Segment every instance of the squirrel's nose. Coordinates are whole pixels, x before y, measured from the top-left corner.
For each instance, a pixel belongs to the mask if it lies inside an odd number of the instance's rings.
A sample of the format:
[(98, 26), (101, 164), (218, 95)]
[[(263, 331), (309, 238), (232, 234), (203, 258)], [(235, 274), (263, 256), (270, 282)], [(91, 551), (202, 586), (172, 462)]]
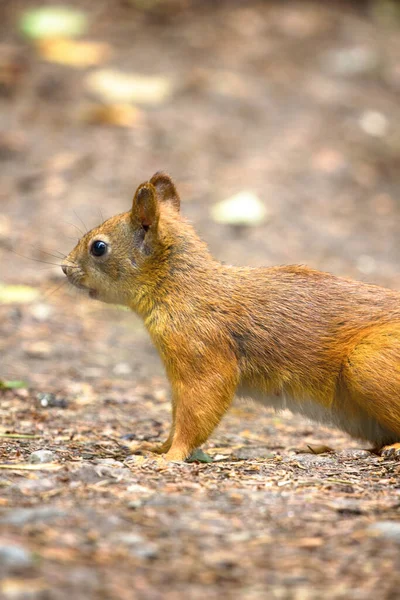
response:
[(61, 265), (61, 268), (64, 274), (67, 275), (67, 271), (68, 267), (67, 265)]

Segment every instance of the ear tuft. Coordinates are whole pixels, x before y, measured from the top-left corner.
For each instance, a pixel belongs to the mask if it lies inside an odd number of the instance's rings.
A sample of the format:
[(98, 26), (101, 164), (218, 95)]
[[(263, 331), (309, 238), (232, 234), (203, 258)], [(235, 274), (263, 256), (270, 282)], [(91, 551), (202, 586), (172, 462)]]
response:
[(150, 227), (155, 229), (158, 223), (159, 213), (158, 203), (154, 186), (149, 183), (143, 183), (138, 188), (134, 196), (131, 217), (133, 222), (140, 225), (146, 232)]
[(178, 193), (174, 184), (172, 180), (169, 175), (161, 171), (154, 174), (150, 180), (150, 184), (155, 188), (159, 201), (165, 203), (170, 203), (179, 213), (180, 207), (180, 199)]

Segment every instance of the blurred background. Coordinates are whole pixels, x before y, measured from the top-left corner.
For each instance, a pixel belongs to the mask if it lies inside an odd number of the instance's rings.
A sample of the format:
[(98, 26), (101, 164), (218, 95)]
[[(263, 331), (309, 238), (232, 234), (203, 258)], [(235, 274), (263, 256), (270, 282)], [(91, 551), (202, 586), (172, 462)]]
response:
[[(122, 375), (140, 374), (149, 366), (147, 355), (152, 356), (151, 371), (160, 365), (139, 322), (119, 310), (91, 302), (68, 291), (59, 268), (34, 261), (61, 262), (51, 254), (68, 253), (81, 231), (95, 226), (105, 218), (128, 209), (136, 186), (162, 168), (176, 179), (184, 211), (219, 259), (235, 264), (264, 265), (299, 263), (395, 288), (400, 284), (399, 210), (400, 206), (400, 9), (398, 3), (385, 0), (349, 2), (306, 2), (174, 0), (82, 0), (55, 5), (47, 1), (16, 0), (1, 3), (0, 14), (0, 243), (3, 376), (29, 379), (54, 372), (52, 360), (57, 360), (59, 374), (93, 377), (120, 369)], [(90, 355), (78, 345), (85, 340), (93, 350)]]
[(286, 414), (277, 414), (249, 405), (234, 406), (205, 447), (214, 464), (165, 465), (128, 456), (127, 441), (166, 439), (170, 421), (169, 387), (157, 355), (139, 319), (123, 308), (104, 305), (69, 289), (59, 265), (83, 232), (116, 213), (129, 210), (136, 186), (163, 168), (175, 179), (182, 199), (182, 209), (219, 259), (237, 265), (303, 264), (400, 290), (400, 5), (397, 1), (109, 0), (44, 1), (0, 1), (0, 448), (0, 597), (8, 600), (131, 599), (158, 600), (194, 599), (291, 600), (399, 598), (399, 463), (374, 456), (344, 434)]

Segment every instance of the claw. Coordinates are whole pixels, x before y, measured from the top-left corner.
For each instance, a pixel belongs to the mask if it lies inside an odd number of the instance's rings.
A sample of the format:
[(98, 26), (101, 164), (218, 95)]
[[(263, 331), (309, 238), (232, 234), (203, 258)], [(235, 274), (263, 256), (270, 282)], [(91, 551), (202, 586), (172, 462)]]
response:
[(380, 453), (382, 457), (387, 458), (391, 458), (400, 459), (400, 443), (396, 443), (391, 445), (385, 446), (382, 448)]

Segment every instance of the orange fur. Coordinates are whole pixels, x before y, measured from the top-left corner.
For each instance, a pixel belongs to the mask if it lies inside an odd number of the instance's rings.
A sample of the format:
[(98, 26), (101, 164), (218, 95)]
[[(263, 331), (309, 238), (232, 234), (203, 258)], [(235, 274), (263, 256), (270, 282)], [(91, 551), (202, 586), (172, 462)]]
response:
[[(356, 437), (367, 439), (379, 446), (400, 441), (400, 294), (386, 289), (337, 277), (301, 266), (254, 268), (225, 266), (213, 259), (207, 248), (179, 212), (179, 198), (174, 185), (167, 175), (160, 173), (137, 189), (131, 211), (110, 219), (84, 236), (68, 257), (64, 269), (71, 282), (90, 291), (92, 296), (104, 301), (127, 305), (141, 316), (164, 363), (172, 388), (172, 427), (167, 442), (152, 451), (166, 453), (167, 459), (182, 460), (207, 439), (230, 405), (235, 393), (249, 395), (270, 405), (280, 407), (287, 405), (293, 410), (335, 425)], [(94, 239), (109, 243), (107, 256), (92, 257), (90, 249)]]

